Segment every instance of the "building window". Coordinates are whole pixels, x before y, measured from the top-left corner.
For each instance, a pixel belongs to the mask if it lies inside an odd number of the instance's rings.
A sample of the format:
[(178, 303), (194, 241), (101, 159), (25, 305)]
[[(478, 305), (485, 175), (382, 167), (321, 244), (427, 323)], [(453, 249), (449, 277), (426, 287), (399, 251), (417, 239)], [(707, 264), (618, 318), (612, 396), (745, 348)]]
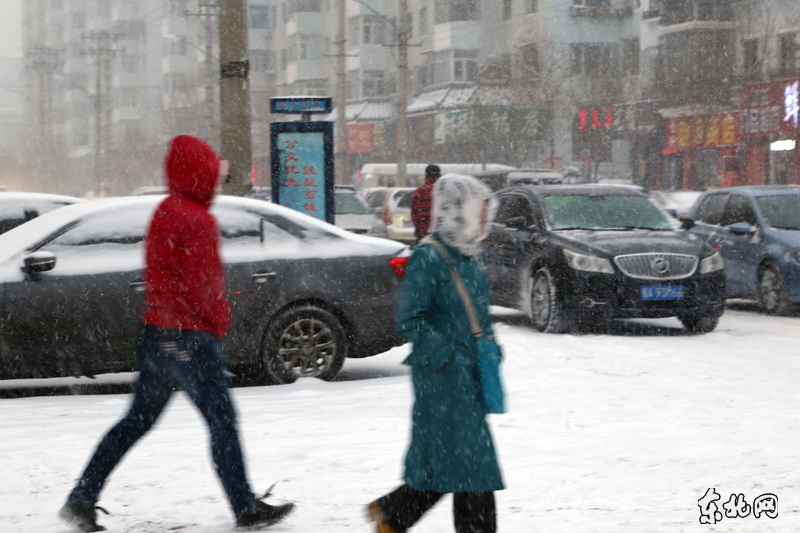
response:
[(285, 71), (287, 67), (287, 50), (282, 48), (281, 53), (281, 71)]
[(81, 12), (77, 12), (72, 14), (71, 19), (72, 23), (71, 25), (73, 30), (84, 30), (86, 25), (86, 20), (85, 13)]
[(538, 10), (538, 0), (527, 0), (526, 5), (527, 3), (527, 13), (531, 14), (532, 13), (536, 13)]
[(174, 41), (170, 41), (169, 46), (169, 55), (176, 56), (185, 56), (187, 52), (187, 48), (186, 41), (182, 38)]
[(611, 5), (611, 0), (573, 0), (573, 5), (579, 7), (584, 7), (604, 9), (610, 9)]
[(479, 0), (435, 0), (435, 24), (459, 21), (475, 21), (479, 20)]
[(477, 62), (478, 52), (476, 51), (464, 50), (454, 50), (453, 67), (453, 81), (477, 81)]
[(300, 12), (322, 12), (322, 0), (290, 0), (288, 8), (289, 10), (289, 15)]
[(428, 22), (428, 9), (429, 8), (425, 7), (420, 9), (419, 14), (419, 35), (427, 35), (429, 31)]
[(384, 44), (384, 25), (383, 21), (380, 17), (372, 16), (351, 17), (348, 22), (349, 28), (349, 34), (348, 39), (352, 46), (357, 46), (367, 44)]
[(532, 43), (521, 46), (520, 49), (522, 59), (522, 63), (526, 73), (534, 74), (540, 72), (538, 44)]
[(405, 30), (409, 39), (413, 38), (413, 16), (410, 12), (406, 14), (405, 21)]
[(121, 64), (122, 72), (127, 73), (137, 73), (139, 64), (139, 59), (137, 55), (133, 54), (123, 54), (121, 57)]
[(288, 62), (301, 61), (317, 61), (321, 59), (320, 40), (320, 35), (308, 35), (294, 34), (288, 40), (289, 44), (288, 53)]
[(640, 71), (639, 61), (640, 57), (640, 42), (638, 38), (623, 40), (621, 44), (621, 69), (623, 75), (638, 75)]
[(137, 89), (134, 87), (123, 87), (121, 90), (121, 107), (126, 108), (137, 107)]
[(185, 16), (188, 10), (187, 0), (170, 0), (170, 15), (174, 17), (181, 17)]
[(794, 75), (797, 70), (797, 35), (794, 33), (786, 33), (779, 36), (779, 71), (780, 75), (785, 76)]
[(248, 24), (251, 29), (266, 29), (270, 27), (270, 19), (269, 14), (270, 10), (270, 6), (258, 5), (252, 5), (248, 7)]
[(249, 53), (250, 68), (253, 73), (266, 73), (273, 69), (274, 55), (272, 52), (265, 50), (250, 50)]
[(170, 94), (176, 94), (185, 93), (187, 89), (186, 79), (183, 73), (168, 73), (164, 75), (166, 91)]
[(381, 70), (362, 70), (363, 97), (372, 97), (381, 96), (385, 93), (384, 84), (384, 79), (385, 73)]
[(758, 39), (747, 39), (743, 41), (743, 69), (745, 76), (752, 77), (759, 75), (761, 68), (759, 58)]
[(576, 44), (572, 44), (571, 55), (571, 74), (577, 75), (597, 76), (603, 74), (609, 74), (612, 66), (612, 60), (613, 44), (609, 43), (597, 44), (591, 44), (580, 43)]
[(502, 0), (502, 20), (509, 20), (512, 15), (512, 0)]

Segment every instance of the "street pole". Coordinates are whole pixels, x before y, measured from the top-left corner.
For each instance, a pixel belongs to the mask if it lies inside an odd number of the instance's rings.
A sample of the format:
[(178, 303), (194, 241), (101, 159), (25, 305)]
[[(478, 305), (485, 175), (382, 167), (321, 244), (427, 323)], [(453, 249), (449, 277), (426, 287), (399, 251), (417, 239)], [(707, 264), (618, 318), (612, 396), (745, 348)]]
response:
[(215, 76), (215, 70), (213, 62), (213, 18), (214, 14), (212, 10), (216, 8), (216, 4), (201, 4), (204, 11), (205, 47), (205, 62), (206, 72), (205, 97), (204, 105), (206, 113), (207, 129), (208, 133), (206, 137), (207, 142), (215, 146), (214, 138), (216, 137), (215, 126), (214, 92), (213, 83)]
[(398, 18), (399, 22), (398, 49), (398, 88), (396, 98), (397, 132), (397, 149), (398, 155), (397, 176), (398, 186), (407, 186), (406, 171), (407, 136), (407, 123), (408, 75), (408, 0), (399, 0), (398, 7), (399, 11)]
[(220, 113), (220, 145), (222, 157), (228, 161), (229, 177), (223, 184), (223, 194), (242, 196), (251, 190), (251, 172), (252, 158), (251, 135), (251, 114), (248, 75), (249, 77), (248, 44), (247, 6), (246, 0), (220, 0), (219, 7)]
[(337, 64), (335, 97), (337, 113), (335, 127), (336, 150), (335, 157), (335, 183), (341, 184), (345, 183), (346, 126), (346, 4), (346, 0), (338, 0), (337, 8), (338, 12), (337, 29)]

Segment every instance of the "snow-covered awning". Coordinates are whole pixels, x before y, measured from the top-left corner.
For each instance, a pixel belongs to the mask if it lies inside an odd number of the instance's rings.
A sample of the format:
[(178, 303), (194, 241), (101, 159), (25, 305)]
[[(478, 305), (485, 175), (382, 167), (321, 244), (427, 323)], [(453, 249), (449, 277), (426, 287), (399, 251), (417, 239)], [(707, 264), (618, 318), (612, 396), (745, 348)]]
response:
[(80, 146), (72, 149), (68, 154), (69, 158), (79, 159), (90, 155), (94, 153), (94, 145), (86, 145), (84, 146)]
[(433, 111), (437, 109), (445, 98), (450, 90), (451, 89), (447, 88), (421, 94), (407, 109), (407, 113), (417, 113), (427, 111)]
[(381, 121), (393, 118), (395, 111), (395, 106), (387, 100), (388, 101), (372, 101), (367, 103), (367, 104), (359, 114), (357, 118), (358, 121)]

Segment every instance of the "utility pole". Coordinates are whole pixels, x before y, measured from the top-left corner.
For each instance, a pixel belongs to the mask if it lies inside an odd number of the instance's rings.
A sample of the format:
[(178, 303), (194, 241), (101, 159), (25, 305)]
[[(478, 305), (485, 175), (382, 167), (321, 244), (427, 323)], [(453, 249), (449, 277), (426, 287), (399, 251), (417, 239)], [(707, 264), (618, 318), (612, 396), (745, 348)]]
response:
[(223, 185), (223, 194), (243, 196), (252, 189), (251, 178), (252, 152), (251, 139), (251, 115), (249, 87), (248, 35), (247, 6), (246, 0), (220, 0), (219, 7), (220, 113), (220, 144), (222, 157), (228, 161), (229, 174)]
[(204, 98), (203, 106), (206, 123), (204, 137), (210, 144), (215, 145), (219, 135), (219, 130), (216, 123), (217, 110), (215, 109), (214, 86), (217, 77), (213, 54), (215, 34), (214, 20), (217, 16), (217, 6), (216, 2), (199, 3), (199, 13), (187, 13), (187, 16), (196, 16), (202, 19), (203, 27), (205, 79)]
[(407, 186), (406, 170), (407, 136), (407, 120), (408, 78), (408, 41), (409, 37), (408, 18), (408, 0), (399, 0), (398, 5), (399, 12), (398, 59), (398, 88), (396, 98), (397, 132), (397, 148), (398, 154), (397, 177), (399, 186)]
[(346, 73), (346, 0), (338, 0), (337, 7), (338, 14), (336, 43), (337, 47), (337, 62), (335, 99), (337, 111), (334, 136), (337, 141), (335, 159), (335, 182), (340, 184), (345, 183), (346, 149)]
[(37, 116), (39, 141), (44, 149), (43, 153), (49, 153), (52, 149), (52, 78), (55, 72), (60, 65), (60, 54), (56, 48), (45, 46), (36, 46), (30, 52), (27, 67), (36, 73), (38, 80), (38, 97)]
[(113, 47), (119, 37), (107, 30), (94, 30), (83, 35), (83, 41), (82, 54), (93, 58), (96, 66), (95, 92), (94, 96), (95, 118), (95, 161), (94, 165), (95, 183), (99, 194), (102, 182), (101, 160), (108, 148), (110, 135), (111, 115), (111, 62), (115, 54), (122, 51)]

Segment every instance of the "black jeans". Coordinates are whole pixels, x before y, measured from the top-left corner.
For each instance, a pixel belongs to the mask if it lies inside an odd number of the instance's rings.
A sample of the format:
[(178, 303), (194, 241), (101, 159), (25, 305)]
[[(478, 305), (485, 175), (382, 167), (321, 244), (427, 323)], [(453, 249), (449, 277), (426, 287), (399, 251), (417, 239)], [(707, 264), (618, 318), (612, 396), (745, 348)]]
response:
[[(397, 533), (403, 533), (412, 526), (441, 499), (444, 493), (425, 491), (418, 491), (404, 484), (394, 491), (378, 500), (380, 509), (387, 521)], [(494, 492), (463, 492), (453, 494), (453, 509), (455, 529), (456, 533), (496, 533), (496, 512)]]
[(177, 388), (182, 388), (203, 415), (209, 427), (213, 462), (234, 513), (238, 517), (248, 512), (256, 503), (247, 481), (236, 423), (236, 412), (229, 393), (224, 361), (219, 341), (207, 332), (184, 330), (172, 330), (143, 324), (137, 336), (137, 366), (139, 374), (129, 412), (103, 438), (68, 499), (69, 504), (90, 508), (95, 505), (107, 478), (128, 450), (151, 429)]

